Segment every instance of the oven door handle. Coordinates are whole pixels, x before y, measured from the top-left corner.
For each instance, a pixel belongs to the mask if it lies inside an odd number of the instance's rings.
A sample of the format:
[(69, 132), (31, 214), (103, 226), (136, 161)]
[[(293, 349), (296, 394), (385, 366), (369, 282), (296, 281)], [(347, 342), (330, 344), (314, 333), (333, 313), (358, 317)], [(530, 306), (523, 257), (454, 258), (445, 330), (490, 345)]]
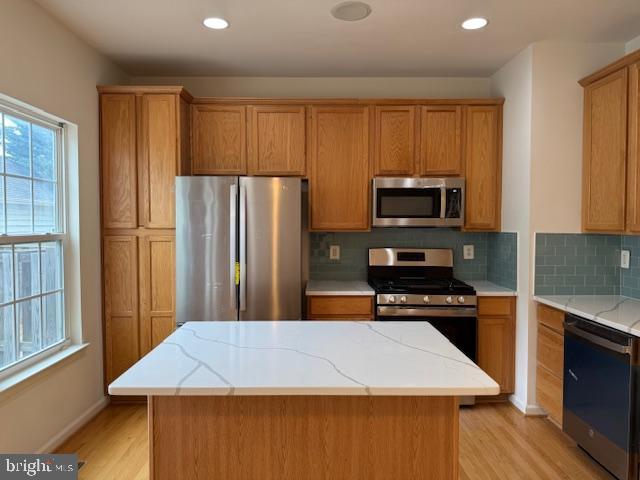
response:
[(607, 339), (583, 330), (576, 326), (576, 322), (565, 322), (564, 326), (565, 330), (576, 336), (577, 336), (594, 344), (615, 352), (625, 355), (630, 355), (632, 351), (631, 345), (622, 345)]
[(378, 315), (385, 316), (408, 317), (475, 317), (477, 314), (477, 308), (427, 308), (398, 307), (380, 306), (377, 309)]

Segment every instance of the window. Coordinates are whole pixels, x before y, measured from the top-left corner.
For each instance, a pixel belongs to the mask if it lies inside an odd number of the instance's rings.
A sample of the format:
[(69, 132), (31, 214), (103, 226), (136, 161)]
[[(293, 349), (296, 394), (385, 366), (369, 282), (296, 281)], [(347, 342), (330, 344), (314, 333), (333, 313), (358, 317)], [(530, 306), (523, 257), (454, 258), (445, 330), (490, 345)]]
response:
[(61, 125), (42, 119), (38, 116), (0, 104), (0, 375), (21, 367), (31, 359), (38, 359), (66, 343), (69, 337), (64, 312), (63, 250), (66, 243), (63, 170), (63, 129)]

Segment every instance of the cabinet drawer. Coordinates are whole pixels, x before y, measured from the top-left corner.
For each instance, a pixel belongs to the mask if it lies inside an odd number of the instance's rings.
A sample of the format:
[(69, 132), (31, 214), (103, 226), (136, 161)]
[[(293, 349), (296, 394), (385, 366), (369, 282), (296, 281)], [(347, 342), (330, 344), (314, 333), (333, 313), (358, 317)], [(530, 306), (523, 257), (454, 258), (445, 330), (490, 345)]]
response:
[(537, 351), (538, 363), (543, 366), (559, 378), (563, 379), (563, 366), (564, 336), (550, 329), (543, 325), (540, 325), (538, 331), (538, 338)]
[(546, 305), (538, 303), (537, 306), (537, 318), (539, 323), (546, 326), (551, 329), (561, 334), (565, 333), (563, 325), (565, 313), (562, 311), (549, 307)]
[(562, 425), (562, 414), (563, 390), (562, 380), (540, 365), (537, 366), (537, 386), (536, 391), (538, 404), (546, 410), (550, 419), (559, 425)]
[(478, 314), (481, 316), (513, 316), (512, 305), (514, 300), (513, 297), (478, 297)]
[(308, 303), (307, 313), (308, 319), (333, 319), (337, 320), (344, 319), (362, 319), (369, 320), (373, 318), (373, 297), (369, 296), (310, 296), (306, 298)]

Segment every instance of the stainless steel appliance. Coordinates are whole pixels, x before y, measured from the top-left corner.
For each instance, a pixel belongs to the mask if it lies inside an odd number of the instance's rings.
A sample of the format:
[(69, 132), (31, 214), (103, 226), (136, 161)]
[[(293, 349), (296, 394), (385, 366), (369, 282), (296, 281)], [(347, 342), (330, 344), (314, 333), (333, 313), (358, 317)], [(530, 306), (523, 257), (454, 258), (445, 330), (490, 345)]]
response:
[(422, 321), (430, 323), (472, 360), (476, 362), (477, 327), (476, 292), (472, 286), (453, 278), (453, 252), (449, 249), (418, 249), (377, 248), (369, 250), (368, 282), (376, 291), (376, 321)]
[(383, 177), (373, 179), (373, 227), (449, 227), (462, 226), (464, 222), (464, 178), (403, 178)]
[(176, 177), (176, 320), (178, 324), (190, 321), (223, 320), (297, 320), (301, 318), (301, 180), (296, 178), (246, 177), (199, 177)]
[(583, 449), (617, 478), (622, 480), (638, 480), (640, 476), (639, 464), (640, 420), (640, 396), (638, 391), (640, 382), (639, 338), (591, 321), (567, 314), (565, 318), (564, 354), (563, 431), (575, 440)]

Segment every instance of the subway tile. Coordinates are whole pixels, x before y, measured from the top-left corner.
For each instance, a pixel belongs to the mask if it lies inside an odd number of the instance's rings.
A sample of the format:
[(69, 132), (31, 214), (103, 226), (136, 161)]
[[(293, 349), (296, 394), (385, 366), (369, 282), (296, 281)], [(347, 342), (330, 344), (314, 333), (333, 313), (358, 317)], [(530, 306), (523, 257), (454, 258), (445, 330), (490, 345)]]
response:
[(555, 273), (558, 275), (574, 275), (577, 273), (576, 270), (577, 267), (573, 266), (556, 266), (555, 269)]
[(558, 267), (552, 266), (540, 265), (542, 266), (536, 266), (535, 271), (536, 274), (545, 275), (555, 274)]
[(549, 246), (565, 246), (566, 244), (566, 236), (561, 234), (549, 234), (546, 240), (546, 245)]
[(585, 283), (585, 278), (584, 276), (574, 275), (568, 275), (564, 277), (564, 283), (567, 285), (574, 285), (572, 286), (580, 285), (584, 285)]

